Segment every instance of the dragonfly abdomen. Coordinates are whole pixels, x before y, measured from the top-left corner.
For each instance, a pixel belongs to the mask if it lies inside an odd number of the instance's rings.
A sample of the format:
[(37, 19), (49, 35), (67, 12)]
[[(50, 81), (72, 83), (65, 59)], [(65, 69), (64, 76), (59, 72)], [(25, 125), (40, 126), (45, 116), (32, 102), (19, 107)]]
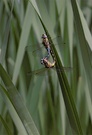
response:
[(55, 55), (54, 54), (52, 50), (50, 50), (51, 55), (54, 61), (56, 61)]

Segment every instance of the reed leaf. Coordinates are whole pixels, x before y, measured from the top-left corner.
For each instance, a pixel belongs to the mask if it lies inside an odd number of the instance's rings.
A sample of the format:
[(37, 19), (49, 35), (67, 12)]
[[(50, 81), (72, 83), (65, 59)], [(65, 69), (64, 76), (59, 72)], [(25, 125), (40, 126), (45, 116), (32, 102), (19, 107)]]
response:
[(30, 134), (37, 135), (35, 134), (39, 135), (38, 131), (32, 119), (32, 118), (23, 102), (23, 100), (18, 92), (16, 88), (12, 82), (10, 78), (2, 66), (1, 64), (0, 67), (0, 74), (3, 81), (5, 85), (6, 89), (2, 87), (4, 86), (0, 85), (1, 89), (7, 96), (15, 109), (15, 110), (19, 117), (22, 122), (23, 126), (24, 125), (26, 132), (26, 133), (32, 135)]
[[(64, 100), (68, 116), (71, 126), (74, 130), (76, 134), (82, 134), (81, 124), (80, 123), (78, 115), (75, 104), (74, 103), (74, 102), (70, 89), (66, 76), (64, 72), (64, 70), (62, 70), (62, 71), (59, 75), (57, 71), (59, 81), (63, 95)], [(56, 64), (56, 69), (60, 67), (63, 67), (60, 59), (56, 50), (55, 51), (54, 43), (51, 49), (55, 52), (54, 53), (56, 58), (57, 63)], [(40, 17), (39, 15), (39, 18), (41, 21), (42, 25), (44, 28), (45, 32), (47, 35), (49, 39), (49, 42), (50, 40), (52, 44), (53, 42), (51, 39), (51, 38), (49, 34), (49, 31), (47, 30), (43, 21)], [(33, 5), (36, 11), (37, 13), (37, 11), (34, 5)], [(40, 15), (38, 13), (36, 14)]]

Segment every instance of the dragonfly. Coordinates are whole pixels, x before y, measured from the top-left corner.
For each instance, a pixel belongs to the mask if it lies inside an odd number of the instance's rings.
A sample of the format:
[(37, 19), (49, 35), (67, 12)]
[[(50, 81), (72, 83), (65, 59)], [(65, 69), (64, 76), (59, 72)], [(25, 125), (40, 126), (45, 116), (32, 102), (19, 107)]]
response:
[(28, 72), (27, 76), (28, 75), (32, 75), (30, 76), (37, 75), (41, 75), (45, 72), (47, 71), (49, 74), (51, 68), (52, 69), (56, 69), (57, 73), (60, 73), (62, 71), (64, 70), (62, 69), (67, 70), (65, 69), (69, 70), (73, 68), (69, 67), (67, 67), (57, 68), (55, 67), (56, 61), (55, 60), (52, 62), (51, 63), (48, 59), (47, 61), (47, 58), (44, 58), (43, 61), (43, 63), (45, 67), (40, 69)]
[[(28, 52), (29, 52), (33, 53), (31, 54), (38, 57), (37, 55), (41, 55), (39, 56), (42, 57), (42, 52), (44, 52), (43, 49), (44, 51), (44, 47), (47, 51), (47, 56), (44, 57), (47, 57), (47, 60), (50, 56), (51, 52), (51, 48), (52, 44), (49, 40), (46, 34), (42, 34), (42, 43), (39, 43), (34, 45), (30, 45), (26, 46), (25, 50)], [(63, 42), (62, 41), (62, 37), (60, 36), (58, 36), (52, 39), (52, 40), (55, 46), (59, 46), (57, 45), (61, 44), (61, 47), (65, 47), (66, 44)]]
[(43, 60), (44, 64), (45, 67), (43, 68), (32, 71), (28, 72), (27, 74), (28, 76), (39, 75), (45, 75), (42, 73), (46, 73), (46, 72), (50, 74), (50, 71), (54, 70), (53, 69), (57, 71), (58, 75), (60, 72), (63, 72), (63, 70), (68, 70), (66, 71), (70, 70), (69, 71), (73, 68), (72, 67), (68, 67), (56, 68), (55, 65), (56, 62), (54, 60), (52, 63), (48, 60), (46, 58)]
[[(42, 43), (45, 48), (47, 50), (47, 55), (41, 59), (41, 64), (43, 64), (45, 66), (45, 68), (49, 68), (50, 69), (50, 68), (54, 68), (56, 63), (56, 59), (54, 54), (51, 48), (51, 43), (49, 42), (49, 40), (46, 34), (45, 34), (42, 35)], [(51, 54), (53, 61), (53, 62), (51, 62), (48, 60), (50, 58), (50, 54)], [(34, 50), (33, 52), (37, 52), (39, 49)], [(37, 74), (38, 73), (38, 71), (37, 72), (33, 72), (34, 74)], [(26, 47), (27, 50), (28, 46)], [(30, 46), (29, 46), (30, 47)], [(41, 49), (41, 48), (40, 49)], [(28, 49), (29, 50), (29, 49)], [(70, 67), (69, 67), (70, 68)]]

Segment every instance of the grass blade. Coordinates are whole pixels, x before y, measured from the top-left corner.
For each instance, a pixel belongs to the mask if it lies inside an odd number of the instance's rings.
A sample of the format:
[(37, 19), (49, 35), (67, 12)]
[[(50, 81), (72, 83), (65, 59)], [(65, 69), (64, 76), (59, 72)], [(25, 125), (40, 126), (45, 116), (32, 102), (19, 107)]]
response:
[(5, 121), (0, 114), (0, 119), (2, 123), (6, 130), (7, 134), (8, 135), (12, 135), (11, 131), (8, 127), (7, 123)]
[[(78, 36), (80, 44), (80, 48), (83, 61), (85, 69), (88, 82), (90, 91), (90, 93), (92, 93), (91, 90), (92, 90), (92, 86), (90, 80), (92, 80), (92, 68), (91, 59), (88, 52), (88, 45), (92, 51), (92, 38), (90, 33), (87, 27), (84, 31), (85, 25), (87, 26), (84, 20), (85, 20), (83, 17), (82, 13), (76, 0), (71, 0), (73, 10), (74, 16), (75, 20), (74, 18), (76, 24)], [(84, 32), (85, 31), (87, 32)], [(86, 33), (88, 34), (85, 34)], [(90, 36), (87, 36), (88, 35)]]
[(27, 133), (30, 135), (39, 135), (38, 131), (33, 121), (31, 116), (28, 111), (26, 107), (23, 103), (23, 101), (20, 95), (12, 82), (8, 75), (3, 68), (1, 64), (0, 67), (0, 74), (3, 81), (8, 91), (7, 91), (1, 86), (0, 86), (9, 99), (13, 105), (15, 109), (23, 124), (25, 128)]
[(32, 9), (30, 5), (30, 2), (27, 7), (27, 9), (24, 21), (23, 26), (23, 27), (20, 40), (19, 44), (18, 53), (17, 51), (17, 56), (14, 69), (13, 79), (13, 83), (16, 84), (17, 80), (21, 65), (25, 51), (25, 47), (26, 47), (29, 35), (32, 22), (32, 21), (30, 18), (28, 22), (28, 19), (31, 12), (32, 14)]
[(11, 24), (12, 14), (13, 9), (14, 5), (14, 0), (12, 1), (12, 5), (9, 17), (8, 16), (8, 20), (6, 24), (5, 34), (3, 44), (1, 50), (0, 59), (0, 63), (3, 63), (5, 58), (7, 47), (8, 43), (7, 45), (8, 42), (9, 34)]
[[(68, 116), (71, 126), (74, 130), (75, 134), (80, 134), (82, 135), (82, 131), (78, 115), (74, 101), (72, 96), (68, 82), (65, 74), (63, 68), (61, 74), (58, 74), (58, 76), (61, 88), (62, 91), (65, 104)], [(55, 55), (57, 62), (56, 66), (57, 68), (62, 67), (62, 64), (57, 52), (55, 49), (54, 44), (53, 45), (51, 49), (53, 50), (53, 51)], [(53, 43), (50, 36), (48, 31), (47, 30), (45, 26), (45, 24), (44, 24), (42, 19), (46, 17), (42, 16), (43, 17), (41, 20), (40, 15), (39, 17), (39, 18), (45, 31), (45, 32), (47, 35), (51, 43)], [(37, 12), (38, 16), (39, 14)], [(34, 4), (33, 6), (35, 7)]]

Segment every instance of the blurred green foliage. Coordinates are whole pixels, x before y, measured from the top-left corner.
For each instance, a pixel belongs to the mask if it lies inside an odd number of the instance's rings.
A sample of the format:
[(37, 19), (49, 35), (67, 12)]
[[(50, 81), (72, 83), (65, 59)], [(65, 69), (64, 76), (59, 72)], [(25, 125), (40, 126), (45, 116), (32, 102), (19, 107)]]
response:
[[(0, 3), (0, 77), (1, 75), (0, 84), (0, 135), (54, 135), (92, 135), (92, 82), (91, 84), (92, 76), (92, 11), (92, 0), (83, 1), (81, 0), (31, 0), (18, 0), (14, 1), (8, 0), (1, 0)], [(47, 33), (51, 38), (54, 44), (54, 38), (57, 39), (57, 43), (52, 45), (52, 48), (55, 54), (57, 61), (57, 67), (61, 68), (63, 64), (66, 67), (71, 66), (73, 70), (65, 70), (57, 74), (56, 70), (50, 71), (51, 72), (46, 71), (41, 74), (37, 75), (32, 75), (28, 76), (27, 72), (42, 69), (44, 66), (40, 64), (40, 59), (45, 56), (45, 49), (43, 48), (39, 50), (33, 56), (32, 51), (41, 46), (41, 37), (43, 33)], [(26, 46), (31, 46), (27, 50)], [(60, 34), (61, 39), (57, 38)]]

